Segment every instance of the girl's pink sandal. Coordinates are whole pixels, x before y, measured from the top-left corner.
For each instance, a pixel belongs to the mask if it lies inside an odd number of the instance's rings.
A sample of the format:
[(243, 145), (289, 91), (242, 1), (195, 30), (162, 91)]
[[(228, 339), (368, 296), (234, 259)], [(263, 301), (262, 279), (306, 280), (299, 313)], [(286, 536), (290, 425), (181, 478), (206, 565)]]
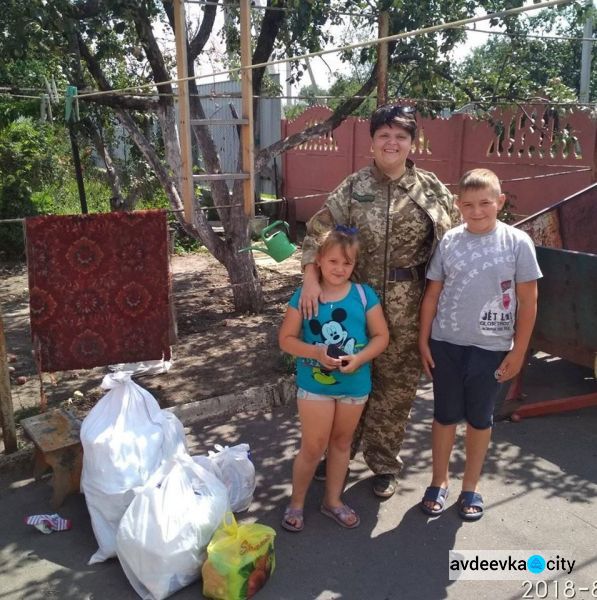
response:
[[(360, 518), (354, 510), (346, 505), (343, 505), (339, 507), (327, 507), (322, 504), (320, 508), (321, 513), (335, 521), (342, 527), (351, 529), (357, 527), (360, 523)], [(352, 517), (356, 517), (353, 523), (350, 519)]]
[(285, 510), (283, 519), (281, 524), (283, 528), (289, 531), (294, 532), (299, 532), (303, 530), (304, 524), (303, 509), (288, 507)]

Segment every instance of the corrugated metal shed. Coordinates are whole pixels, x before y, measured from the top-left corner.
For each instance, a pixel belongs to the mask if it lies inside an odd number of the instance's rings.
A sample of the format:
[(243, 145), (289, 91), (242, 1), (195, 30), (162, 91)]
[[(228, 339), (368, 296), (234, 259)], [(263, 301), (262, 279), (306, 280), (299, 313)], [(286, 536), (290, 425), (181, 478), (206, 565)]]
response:
[[(225, 81), (198, 85), (199, 96), (229, 94), (238, 96), (233, 98), (214, 97), (201, 99), (207, 119), (229, 119), (233, 116), (229, 105), (233, 104), (239, 116), (241, 115), (241, 87), (239, 81)], [(260, 104), (259, 131), (255, 131), (256, 151), (260, 148), (264, 148), (279, 140), (281, 136), (281, 102), (279, 98), (254, 100)], [(239, 139), (235, 125), (211, 125), (210, 130), (219, 154), (223, 172), (234, 173), (239, 170), (238, 162), (239, 152)], [(256, 177), (256, 193), (276, 194), (273, 160), (267, 170)], [(280, 182), (281, 162), (277, 161), (278, 170), (277, 178)], [(279, 74), (269, 75), (277, 82)]]

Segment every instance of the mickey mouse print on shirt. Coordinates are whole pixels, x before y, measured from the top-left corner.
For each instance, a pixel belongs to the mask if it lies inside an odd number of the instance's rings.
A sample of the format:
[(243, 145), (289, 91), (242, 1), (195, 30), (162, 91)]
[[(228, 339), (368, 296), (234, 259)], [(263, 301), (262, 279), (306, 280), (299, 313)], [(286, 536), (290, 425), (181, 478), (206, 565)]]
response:
[[(315, 342), (319, 345), (323, 345), (327, 346), (327, 354), (335, 358), (345, 355), (351, 355), (355, 353), (356, 343), (355, 338), (349, 336), (348, 332), (342, 324), (347, 318), (347, 312), (342, 308), (337, 308), (332, 311), (330, 320), (322, 324), (318, 319), (314, 318), (309, 321), (309, 328), (313, 334), (321, 337), (321, 342)], [(318, 366), (313, 368), (312, 373), (314, 379), (319, 383), (325, 385), (333, 385), (337, 382), (331, 371)]]

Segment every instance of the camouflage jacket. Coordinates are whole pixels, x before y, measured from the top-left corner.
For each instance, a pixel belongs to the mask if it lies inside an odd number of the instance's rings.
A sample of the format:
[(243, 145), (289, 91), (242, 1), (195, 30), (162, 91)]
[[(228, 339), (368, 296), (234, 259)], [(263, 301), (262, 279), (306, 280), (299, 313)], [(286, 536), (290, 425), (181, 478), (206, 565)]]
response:
[[(386, 272), (392, 267), (405, 267), (416, 266), (411, 262), (416, 255), (418, 263), (427, 262), (439, 241), (447, 230), (460, 223), (460, 216), (454, 205), (452, 194), (433, 173), (415, 168), (413, 161), (407, 160), (405, 174), (398, 180), (392, 181), (373, 164), (350, 175), (331, 193), (323, 206), (307, 223), (307, 234), (303, 243), (302, 266), (315, 262), (318, 236), (338, 224), (358, 227), (361, 246), (355, 277), (368, 282), (385, 297)], [(420, 244), (426, 243), (423, 251), (414, 252), (413, 247), (419, 238)], [(406, 211), (411, 211), (398, 227), (392, 226)], [(415, 210), (420, 218), (410, 220), (410, 214), (415, 215)]]

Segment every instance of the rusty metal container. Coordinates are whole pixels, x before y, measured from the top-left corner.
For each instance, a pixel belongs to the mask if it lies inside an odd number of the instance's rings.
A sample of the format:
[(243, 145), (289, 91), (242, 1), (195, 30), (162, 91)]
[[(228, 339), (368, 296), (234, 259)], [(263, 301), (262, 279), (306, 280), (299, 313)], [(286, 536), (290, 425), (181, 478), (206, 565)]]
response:
[(597, 352), (597, 184), (593, 184), (571, 196), (517, 223), (516, 226), (528, 233), (537, 246), (537, 257), (544, 276), (539, 282), (539, 298), (537, 319), (530, 347), (594, 369)]

